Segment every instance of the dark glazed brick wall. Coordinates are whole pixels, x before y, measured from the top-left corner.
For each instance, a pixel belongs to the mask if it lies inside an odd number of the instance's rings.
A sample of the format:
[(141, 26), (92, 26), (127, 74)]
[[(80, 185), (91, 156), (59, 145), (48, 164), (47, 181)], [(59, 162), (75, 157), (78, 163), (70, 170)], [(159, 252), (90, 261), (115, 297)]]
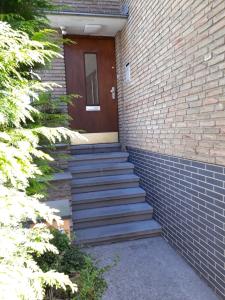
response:
[(128, 151), (130, 154), (130, 161), (135, 164), (135, 173), (141, 177), (141, 185), (147, 193), (147, 200), (154, 206), (154, 218), (159, 221), (163, 227), (163, 235), (209, 283), (221, 297), (225, 299), (225, 168), (217, 165), (213, 165), (156, 153), (128, 147)]

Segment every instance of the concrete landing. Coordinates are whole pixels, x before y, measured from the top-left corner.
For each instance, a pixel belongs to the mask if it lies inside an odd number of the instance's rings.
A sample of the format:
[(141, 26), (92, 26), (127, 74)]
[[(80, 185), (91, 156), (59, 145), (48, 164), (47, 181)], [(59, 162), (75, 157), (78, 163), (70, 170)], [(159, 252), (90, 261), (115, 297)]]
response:
[(101, 266), (109, 264), (118, 256), (118, 264), (110, 270), (105, 276), (108, 283), (108, 288), (102, 300), (217, 300), (219, 299), (207, 285), (174, 249), (170, 247), (166, 241), (160, 237), (155, 237), (141, 240), (131, 241), (108, 245), (92, 247), (86, 251), (99, 260)]

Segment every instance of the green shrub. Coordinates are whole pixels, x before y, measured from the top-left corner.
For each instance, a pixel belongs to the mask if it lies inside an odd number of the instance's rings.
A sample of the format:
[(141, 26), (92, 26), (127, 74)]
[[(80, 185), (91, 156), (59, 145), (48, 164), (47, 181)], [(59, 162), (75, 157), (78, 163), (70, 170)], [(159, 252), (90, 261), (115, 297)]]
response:
[[(43, 126), (32, 128), (26, 127), (33, 114), (39, 114), (38, 110), (31, 106), (32, 99), (39, 99), (39, 93), (51, 90), (55, 84), (41, 82), (35, 77), (30, 76), (29, 70), (37, 64), (45, 65), (45, 62), (58, 56), (58, 52), (47, 50), (44, 43), (31, 40), (26, 33), (13, 29), (10, 25), (4, 22), (0, 22), (0, 59), (1, 63), (0, 82), (0, 300), (6, 300), (11, 299), (40, 300), (44, 297), (46, 287), (52, 286), (65, 289), (69, 287), (74, 291), (76, 287), (65, 274), (56, 272), (52, 269), (47, 272), (43, 272), (33, 259), (33, 255), (40, 255), (47, 251), (57, 253), (58, 251), (50, 242), (52, 237), (46, 225), (40, 222), (40, 219), (51, 225), (54, 219), (59, 226), (61, 222), (53, 210), (39, 202), (41, 195), (34, 195), (30, 198), (25, 191), (29, 186), (29, 179), (42, 175), (41, 168), (33, 160), (38, 159), (53, 161), (53, 159), (39, 148), (41, 137), (45, 136), (53, 143), (72, 134), (67, 128), (47, 128)], [(23, 226), (31, 222), (35, 225), (31, 227)]]
[(92, 258), (87, 255), (85, 255), (84, 257), (83, 255), (84, 263), (77, 277), (75, 277), (75, 280), (78, 286), (78, 294), (75, 294), (72, 298), (72, 300), (97, 300), (101, 299), (103, 294), (107, 287), (107, 284), (103, 276), (106, 271), (110, 268), (110, 266), (103, 268), (99, 268), (93, 263)]
[[(57, 289), (66, 297), (71, 299), (70, 293), (78, 290), (74, 280), (79, 279), (81, 288), (79, 294), (87, 287), (81, 280), (86, 265), (87, 257), (78, 249), (70, 244), (69, 240), (64, 236), (58, 235), (55, 231), (55, 241), (58, 247), (51, 244), (52, 235), (45, 223), (49, 224), (56, 223), (61, 226), (61, 220), (57, 216), (55, 211), (39, 201), (43, 195), (39, 191), (43, 189), (39, 179), (50, 173), (51, 169), (48, 163), (52, 162), (53, 158), (40, 147), (43, 143), (53, 144), (67, 140), (71, 137), (76, 137), (77, 133), (71, 131), (67, 128), (63, 128), (69, 120), (67, 114), (60, 114), (58, 106), (62, 101), (67, 102), (68, 98), (51, 101), (49, 92), (53, 90), (56, 84), (48, 82), (41, 82), (36, 70), (41, 67), (46, 67), (55, 58), (60, 57), (58, 42), (53, 39), (56, 33), (48, 29), (48, 22), (45, 16), (46, 9), (51, 9), (50, 0), (2, 0), (0, 4), (0, 118), (0, 300), (43, 300), (47, 291), (49, 299)], [(97, 273), (98, 282), (102, 287), (104, 283)], [(94, 282), (94, 291), (100, 290)], [(65, 270), (67, 274), (57, 272), (57, 270)], [(32, 222), (34, 226), (25, 226)], [(93, 269), (97, 269), (93, 263)], [(47, 101), (49, 105), (44, 105)]]
[(1, 20), (7, 22), (11, 24), (13, 28), (22, 30), (32, 35), (35, 31), (39, 31), (40, 29), (49, 27), (48, 21), (46, 17), (46, 11), (50, 11), (57, 7), (48, 0), (0, 0), (0, 12)]
[(66, 292), (62, 290), (57, 290), (57, 291), (52, 288), (47, 290), (47, 299), (54, 299), (55, 296), (61, 299), (84, 300), (99, 300), (104, 292), (107, 286), (106, 282), (103, 277), (104, 273), (111, 267), (109, 266), (102, 268), (98, 268), (96, 264), (89, 255), (82, 251), (82, 249), (75, 245), (73, 245), (67, 235), (55, 229), (51, 229), (51, 231), (53, 238), (51, 242), (58, 250), (58, 255), (51, 252), (47, 252), (40, 256), (34, 258), (42, 271), (47, 272), (53, 269), (59, 272), (69, 275), (72, 281), (76, 283), (78, 287), (78, 291), (76, 294), (72, 294), (68, 289)]

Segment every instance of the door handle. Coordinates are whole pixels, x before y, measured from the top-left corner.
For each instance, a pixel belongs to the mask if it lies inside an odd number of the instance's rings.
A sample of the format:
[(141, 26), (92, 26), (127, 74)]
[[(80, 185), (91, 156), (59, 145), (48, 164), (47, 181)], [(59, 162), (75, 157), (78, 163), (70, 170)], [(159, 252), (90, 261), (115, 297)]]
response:
[(115, 100), (116, 98), (116, 89), (117, 88), (113, 87), (112, 88), (110, 91), (110, 92), (112, 95), (112, 99)]

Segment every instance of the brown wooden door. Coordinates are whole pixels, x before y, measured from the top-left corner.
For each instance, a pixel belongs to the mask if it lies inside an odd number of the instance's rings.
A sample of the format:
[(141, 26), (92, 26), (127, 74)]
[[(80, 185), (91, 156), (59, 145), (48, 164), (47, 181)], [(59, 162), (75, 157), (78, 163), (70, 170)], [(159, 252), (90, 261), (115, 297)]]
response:
[(69, 106), (69, 113), (72, 118), (70, 125), (72, 129), (83, 130), (90, 133), (99, 132), (113, 132), (118, 131), (118, 116), (117, 107), (116, 84), (115, 48), (115, 42), (113, 38), (74, 36), (67, 36), (76, 43), (65, 45), (66, 80), (67, 84), (67, 94), (78, 94), (82, 97), (78, 99), (74, 99), (73, 104)]

